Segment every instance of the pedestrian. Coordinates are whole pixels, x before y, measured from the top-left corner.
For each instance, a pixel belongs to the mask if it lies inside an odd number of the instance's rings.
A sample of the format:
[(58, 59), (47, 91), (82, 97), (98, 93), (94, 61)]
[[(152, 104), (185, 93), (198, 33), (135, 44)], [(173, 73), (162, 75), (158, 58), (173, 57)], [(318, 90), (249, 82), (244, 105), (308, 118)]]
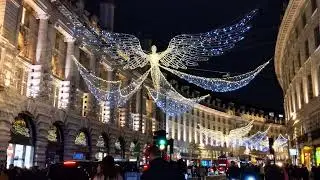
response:
[(104, 180), (105, 178), (105, 176), (104, 175), (100, 164), (99, 163), (96, 169), (97, 172), (96, 173), (93, 179), (94, 180)]
[(103, 168), (103, 172), (105, 179), (106, 180), (121, 180), (123, 179), (121, 173), (120, 169), (119, 168), (115, 166), (114, 158), (111, 156), (107, 156), (103, 158), (102, 163)]
[(302, 179), (305, 180), (309, 180), (309, 172), (306, 166), (303, 164), (301, 170)]
[(141, 179), (142, 180), (183, 180), (186, 178), (181, 174), (179, 173), (179, 169), (171, 166), (170, 163), (162, 159), (161, 154), (161, 152), (158, 147), (154, 146), (151, 146), (149, 149), (149, 154), (150, 159), (149, 168), (142, 174)]
[(234, 179), (240, 179), (240, 168), (236, 165), (234, 161), (231, 161), (231, 164), (229, 168), (228, 169), (226, 175), (227, 173), (227, 178), (231, 180)]
[(204, 180), (206, 175), (206, 169), (202, 166), (200, 166), (199, 169), (199, 175), (201, 180)]

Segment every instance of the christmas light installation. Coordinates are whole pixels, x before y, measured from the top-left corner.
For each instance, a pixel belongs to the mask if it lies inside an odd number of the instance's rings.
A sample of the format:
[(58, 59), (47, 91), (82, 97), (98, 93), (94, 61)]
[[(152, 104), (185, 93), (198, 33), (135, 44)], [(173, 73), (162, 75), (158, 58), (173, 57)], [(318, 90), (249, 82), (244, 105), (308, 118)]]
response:
[(159, 71), (156, 72), (160, 73), (158, 81), (159, 89), (153, 88), (146, 86), (147, 89), (150, 95), (159, 108), (168, 115), (171, 116), (178, 115), (190, 110), (193, 109), (194, 105), (208, 97), (210, 95), (207, 95), (192, 99), (186, 98), (176, 91), (172, 85), (168, 82), (163, 74)]
[(279, 134), (277, 138), (274, 142), (274, 148), (277, 148), (275, 149), (283, 147), (287, 145), (288, 139), (286, 138), (281, 134)]
[[(275, 149), (277, 149), (285, 147), (287, 145), (288, 139), (286, 138), (281, 134), (280, 133), (275, 141), (274, 140), (273, 147)], [(264, 138), (260, 143), (260, 146), (262, 146), (264, 150), (264, 151), (268, 151), (269, 149), (269, 144), (268, 137)]]
[(227, 136), (223, 132), (219, 131), (211, 130), (200, 127), (200, 131), (205, 132), (206, 137), (211, 137), (211, 139), (221, 143), (222, 144), (226, 143), (227, 146), (231, 145), (240, 144), (243, 140), (244, 137), (249, 133), (253, 126), (253, 122), (255, 121), (250, 121), (246, 126), (230, 130)]
[(118, 107), (123, 105), (140, 89), (142, 84), (148, 76), (150, 72), (150, 70), (148, 71), (136, 80), (132, 80), (128, 85), (121, 88), (121, 81), (107, 81), (96, 76), (91, 73), (84, 67), (80, 64), (74, 56), (72, 56), (73, 59), (78, 68), (78, 69), (86, 84), (89, 90), (99, 101), (106, 102), (106, 101), (111, 102), (109, 106), (114, 106)]
[(258, 147), (260, 147), (261, 140), (262, 142), (264, 138), (267, 137), (267, 134), (270, 128), (270, 126), (263, 132), (259, 131), (251, 136), (246, 138), (244, 138), (243, 142), (246, 147), (249, 147), (258, 149)]
[[(252, 11), (239, 21), (231, 26), (217, 29), (205, 33), (193, 34), (184, 34), (176, 36), (170, 41), (167, 49), (162, 52), (157, 52), (156, 46), (152, 46), (151, 53), (145, 53), (142, 49), (138, 38), (133, 35), (103, 31), (89, 25), (89, 28), (81, 22), (77, 16), (72, 13), (61, 3), (57, 3), (58, 9), (72, 24), (73, 36), (85, 47), (89, 47), (94, 53), (103, 57), (110, 56), (116, 63), (123, 64), (123, 69), (134, 69), (144, 67), (149, 64), (151, 68), (137, 79), (124, 88), (120, 88), (121, 86), (119, 81), (105, 81), (95, 76), (85, 69), (80, 63), (76, 63), (80, 72), (86, 83), (89, 89), (98, 100), (111, 102), (117, 106), (123, 105), (133, 94), (137, 92), (150, 72), (153, 84), (153, 88), (147, 87), (149, 93), (156, 103), (162, 110), (171, 115), (179, 114), (191, 109), (197, 103), (206, 97), (205, 96), (193, 99), (189, 99), (181, 95), (171, 86), (164, 87), (160, 84), (168, 84), (159, 67), (164, 67), (171, 71), (175, 70), (175, 74), (179, 74), (178, 69), (187, 69), (188, 66), (197, 66), (199, 61), (203, 61), (207, 60), (212, 56), (220, 56), (226, 51), (232, 49), (236, 43), (240, 41), (244, 38), (244, 34), (250, 29), (249, 22), (257, 12), (257, 10)], [(209, 78), (211, 82), (216, 81), (213, 85), (220, 88), (209, 88), (197, 83), (197, 81), (192, 82), (201, 87), (217, 92), (225, 92), (237, 89), (246, 85), (255, 77), (257, 73), (248, 73), (228, 79)], [(184, 77), (193, 77), (195, 76), (185, 74)]]
[(166, 70), (189, 82), (205, 89), (210, 90), (216, 92), (224, 92), (233, 91), (240, 88), (245, 86), (253, 79), (254, 79), (257, 74), (267, 65), (268, 65), (269, 61), (252, 71), (238, 76), (219, 78), (208, 78), (197, 76), (191, 75), (172, 69), (166, 67), (160, 66), (161, 67)]

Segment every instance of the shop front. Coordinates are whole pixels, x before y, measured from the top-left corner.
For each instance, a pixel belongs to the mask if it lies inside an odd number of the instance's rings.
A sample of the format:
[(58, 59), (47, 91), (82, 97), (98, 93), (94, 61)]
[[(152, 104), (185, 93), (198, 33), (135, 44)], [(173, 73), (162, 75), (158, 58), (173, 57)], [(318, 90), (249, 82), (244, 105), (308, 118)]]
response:
[(64, 151), (62, 129), (58, 124), (53, 124), (48, 131), (48, 137), (47, 135), (48, 143), (46, 153), (46, 165), (48, 165), (63, 161), (63, 151)]
[(98, 146), (98, 151), (95, 156), (95, 157), (98, 161), (102, 161), (103, 158), (108, 155), (110, 151), (109, 144), (109, 137), (105, 134), (101, 134), (103, 135), (100, 135), (97, 141), (96, 146), (97, 148)]
[(20, 113), (14, 120), (12, 124), (11, 133), (11, 139), (8, 146), (7, 151), (7, 169), (12, 163), (12, 165), (23, 168), (29, 168), (33, 166), (34, 151), (35, 139), (35, 133), (33, 124), (33, 120), (31, 115), (27, 113)]
[(320, 147), (316, 147), (315, 150), (315, 157), (316, 159), (315, 158), (316, 162), (316, 166), (320, 166)]
[(304, 146), (301, 150), (301, 164), (303, 164), (310, 170), (312, 165), (312, 161), (313, 157), (312, 159), (313, 153), (312, 155), (313, 148), (308, 146)]
[(75, 152), (73, 154), (73, 159), (76, 160), (90, 160), (91, 146), (90, 140), (88, 135), (89, 134), (84, 131), (80, 131), (76, 137), (74, 142), (76, 149), (75, 147)]

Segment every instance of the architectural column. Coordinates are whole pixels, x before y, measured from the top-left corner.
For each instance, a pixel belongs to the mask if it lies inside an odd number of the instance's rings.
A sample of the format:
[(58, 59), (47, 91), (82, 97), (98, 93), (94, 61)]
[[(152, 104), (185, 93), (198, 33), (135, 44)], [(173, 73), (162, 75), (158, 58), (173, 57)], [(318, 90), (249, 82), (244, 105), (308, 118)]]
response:
[(74, 73), (73, 74), (74, 68), (74, 64), (72, 59), (72, 55), (74, 55), (74, 48), (75, 38), (71, 37), (66, 37), (65, 40), (66, 43), (67, 41), (67, 50), (66, 54), (65, 69), (65, 80), (69, 80), (69, 81), (71, 80)]
[(295, 87), (296, 95), (297, 105), (296, 110), (301, 109), (303, 101), (302, 103), (301, 101), (301, 94), (300, 90), (301, 92), (300, 83), (296, 82), (294, 86)]
[(320, 96), (319, 95), (319, 86), (318, 81), (319, 83), (318, 78), (319, 80), (318, 73), (319, 69), (318, 68), (316, 65), (313, 65), (311, 69), (312, 85), (313, 95), (316, 97)]
[(294, 86), (291, 91), (292, 104), (293, 112), (294, 113), (296, 113), (296, 106), (295, 95)]
[[(47, 55), (46, 51), (47, 51), (48, 37), (48, 19), (50, 17), (46, 14), (38, 14), (39, 22), (39, 26), (37, 43), (36, 50), (36, 63), (38, 64), (42, 63), (40, 64), (46, 63)], [(48, 48), (52, 48), (50, 47), (48, 47)]]
[(67, 108), (69, 103), (70, 97), (70, 93), (72, 86), (71, 82), (72, 83), (74, 83), (74, 79), (73, 81), (74, 75), (74, 66), (75, 66), (72, 59), (72, 55), (74, 55), (74, 46), (75, 38), (74, 38), (70, 36), (65, 38), (65, 42), (67, 42), (67, 47), (65, 65), (65, 71), (64, 76), (65, 74), (65, 80), (61, 82), (60, 89), (59, 98), (59, 102), (58, 107), (63, 109)]
[(37, 118), (38, 120), (36, 124), (37, 124), (36, 142), (35, 149), (35, 154), (34, 161), (35, 165), (40, 167), (43, 168), (45, 167), (46, 157), (46, 151), (48, 143), (48, 139), (47, 138), (50, 125), (47, 123), (50, 122), (49, 118), (42, 115), (41, 115)]
[(46, 14), (38, 14), (39, 22), (38, 36), (36, 50), (36, 65), (40, 65), (41, 71), (41, 76), (39, 94), (39, 98), (44, 101), (46, 101), (50, 100), (50, 95), (54, 96), (50, 90), (51, 83), (50, 85), (50, 83), (51, 75), (49, 61), (50, 63), (50, 58), (48, 57), (51, 53), (48, 52), (48, 49), (51, 48), (49, 44), (48, 46), (49, 41), (48, 34), (48, 22), (49, 16)]
[(308, 103), (309, 101), (308, 92), (308, 88), (307, 77), (303, 77), (302, 80), (302, 86), (303, 92), (302, 92), (304, 99), (304, 103)]
[(64, 143), (64, 160), (68, 160), (72, 159), (75, 148), (75, 139), (77, 135), (78, 131), (77, 129), (77, 125), (76, 125), (68, 119), (68, 125), (66, 127), (66, 131), (64, 133), (64, 138), (65, 136)]

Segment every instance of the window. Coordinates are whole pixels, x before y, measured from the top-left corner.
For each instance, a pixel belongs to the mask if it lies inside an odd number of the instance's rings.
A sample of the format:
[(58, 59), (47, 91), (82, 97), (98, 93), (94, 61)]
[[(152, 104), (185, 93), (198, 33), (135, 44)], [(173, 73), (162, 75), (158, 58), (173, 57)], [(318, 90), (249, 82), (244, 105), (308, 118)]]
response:
[(304, 44), (305, 48), (305, 59), (306, 61), (309, 57), (309, 47), (308, 40), (306, 40)]
[(297, 26), (295, 29), (295, 38), (298, 39), (299, 35), (299, 30)]
[(306, 15), (307, 14), (303, 13), (302, 18), (302, 26), (305, 27), (307, 22)]
[(311, 9), (313, 13), (317, 8), (317, 0), (311, 0)]
[(317, 49), (318, 45), (319, 47), (320, 41), (320, 37), (319, 26), (317, 25), (314, 29), (314, 35), (315, 45), (315, 49)]
[(297, 64), (299, 70), (301, 66), (301, 64), (300, 51), (298, 51), (297, 56)]
[(313, 98), (312, 83), (312, 78), (310, 73), (308, 76), (307, 82), (308, 80), (307, 84), (308, 82), (308, 98), (309, 100)]
[(292, 71), (294, 77), (295, 75), (295, 62), (294, 64), (295, 61), (293, 59), (292, 64)]

